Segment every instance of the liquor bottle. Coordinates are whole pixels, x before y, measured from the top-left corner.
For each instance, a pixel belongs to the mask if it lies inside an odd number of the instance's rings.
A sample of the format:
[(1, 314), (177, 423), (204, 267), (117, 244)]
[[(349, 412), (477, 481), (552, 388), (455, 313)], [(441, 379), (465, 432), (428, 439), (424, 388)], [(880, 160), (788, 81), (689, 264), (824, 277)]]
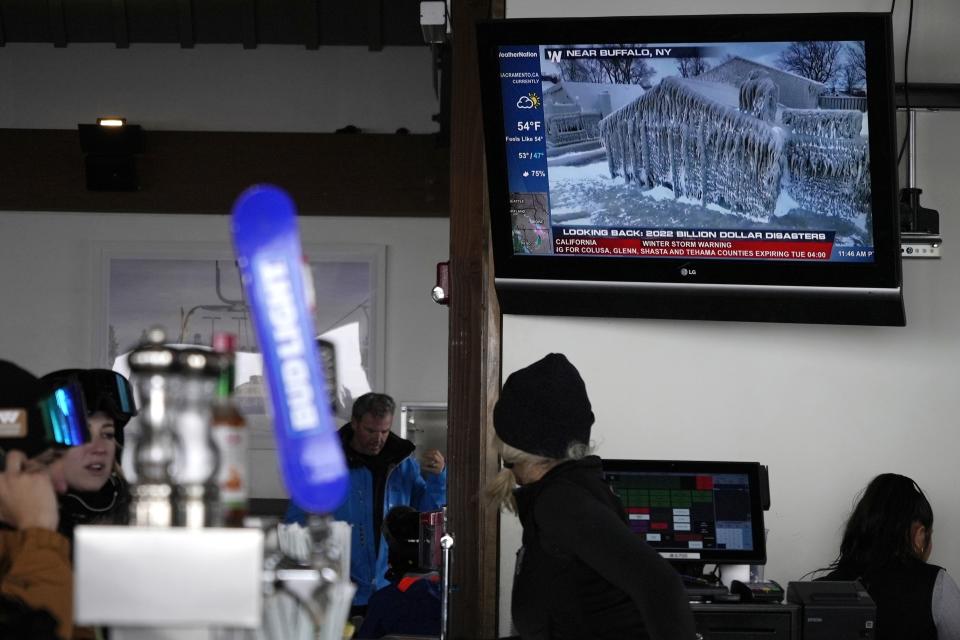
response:
[(213, 348), (221, 356), (221, 371), (218, 379), (216, 396), (212, 409), (212, 434), (220, 452), (220, 463), (217, 482), (219, 491), (222, 521), (227, 527), (242, 527), (247, 510), (248, 490), (247, 456), (248, 446), (248, 432), (246, 422), (232, 398), (235, 381), (235, 365), (236, 335), (219, 331), (213, 335)]

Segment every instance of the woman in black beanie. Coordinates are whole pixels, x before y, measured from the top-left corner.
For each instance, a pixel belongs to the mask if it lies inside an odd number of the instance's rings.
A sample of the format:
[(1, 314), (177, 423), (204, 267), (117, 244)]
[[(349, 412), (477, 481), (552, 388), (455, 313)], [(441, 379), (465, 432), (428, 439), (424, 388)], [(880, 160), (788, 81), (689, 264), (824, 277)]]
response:
[(584, 384), (576, 368), (561, 354), (551, 354), (508, 377), (494, 410), (494, 425), (506, 469), (486, 488), (488, 499), (517, 513), (523, 527), (523, 547), (518, 551), (512, 598), (513, 623), (523, 640), (641, 640), (693, 640), (697, 634), (680, 576), (660, 555), (629, 530), (621, 504), (603, 480), (600, 458), (587, 454), (590, 431), (594, 418)]

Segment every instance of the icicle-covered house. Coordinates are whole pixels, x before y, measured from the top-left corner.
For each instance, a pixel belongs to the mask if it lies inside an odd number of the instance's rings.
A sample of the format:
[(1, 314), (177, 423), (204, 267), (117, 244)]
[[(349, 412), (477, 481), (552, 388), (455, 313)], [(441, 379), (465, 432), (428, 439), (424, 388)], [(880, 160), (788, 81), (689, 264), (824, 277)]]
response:
[(637, 85), (630, 85), (578, 82), (564, 82), (554, 83), (544, 91), (543, 102), (547, 143), (549, 147), (566, 147), (571, 145), (590, 146), (581, 143), (593, 143), (593, 147), (599, 147), (599, 121), (640, 94), (644, 90)]
[(609, 106), (606, 114), (597, 109), (584, 109), (582, 105), (572, 97), (561, 83), (556, 83), (544, 91), (543, 103), (547, 144), (556, 147), (599, 140), (598, 123), (609, 112)]
[(697, 79), (706, 81), (723, 83), (738, 86), (754, 72), (759, 72), (770, 78), (779, 89), (779, 103), (788, 108), (807, 109), (817, 108), (819, 97), (828, 92), (828, 87), (824, 84), (799, 75), (735, 56), (698, 76)]
[[(783, 187), (804, 209), (851, 218), (868, 210), (869, 198), (867, 141), (861, 136), (862, 115), (859, 111), (785, 108), (782, 87), (762, 65), (744, 65), (731, 65), (721, 73), (708, 72), (695, 78), (667, 77), (646, 93), (604, 118), (599, 125), (601, 141), (606, 150), (611, 176), (619, 176), (648, 188), (667, 185), (677, 198), (684, 197), (706, 205), (713, 204), (759, 219), (772, 215)], [(744, 74), (735, 78), (734, 67)], [(808, 86), (798, 82), (793, 88)], [(803, 95), (799, 89), (792, 96)]]

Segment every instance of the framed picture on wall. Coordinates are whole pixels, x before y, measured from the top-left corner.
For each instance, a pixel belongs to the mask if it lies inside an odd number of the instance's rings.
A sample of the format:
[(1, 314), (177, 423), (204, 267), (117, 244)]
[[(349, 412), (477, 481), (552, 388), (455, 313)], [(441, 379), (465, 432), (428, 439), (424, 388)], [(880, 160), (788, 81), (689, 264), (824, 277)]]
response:
[[(230, 245), (226, 243), (102, 243), (95, 247), (100, 280), (99, 295), (95, 299), (95, 363), (127, 373), (126, 355), (142, 341), (150, 327), (163, 326), (169, 343), (209, 347), (214, 332), (227, 331), (236, 334), (238, 347), (236, 397), (251, 426), (251, 449), (274, 449), (274, 441), (267, 414), (261, 364), (256, 338)], [(368, 244), (304, 245), (316, 294), (314, 321), (318, 335), (336, 346), (338, 414), (346, 414), (356, 396), (383, 385), (385, 294), (385, 246)]]

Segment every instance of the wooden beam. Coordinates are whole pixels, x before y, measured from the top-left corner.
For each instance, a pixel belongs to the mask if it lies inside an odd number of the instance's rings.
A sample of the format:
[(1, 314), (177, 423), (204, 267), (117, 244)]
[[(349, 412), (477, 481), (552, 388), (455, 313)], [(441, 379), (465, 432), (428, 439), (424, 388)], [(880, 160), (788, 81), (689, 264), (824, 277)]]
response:
[(320, 0), (302, 0), (303, 13), (304, 43), (305, 47), (309, 50), (314, 50), (318, 49), (320, 45), (321, 29), (321, 13)]
[(258, 43), (257, 32), (257, 23), (256, 0), (242, 0), (240, 3), (241, 19), (242, 43), (244, 49), (255, 49)]
[(383, 49), (384, 44), (383, 21), (383, 0), (366, 0), (367, 29), (368, 35), (368, 49), (372, 51), (379, 51)]
[(449, 336), (448, 431), (449, 474), (448, 509), (451, 530), (455, 537), (453, 579), (456, 589), (451, 598), (450, 637), (456, 640), (496, 638), (497, 634), (499, 538), (499, 513), (479, 499), (481, 490), (498, 472), (499, 460), (490, 444), (492, 406), (498, 396), (500, 379), (500, 313), (494, 289), (486, 194), (481, 113), (474, 22), (491, 16), (491, 0), (452, 0), (453, 48), (450, 169), (451, 173), (450, 244), (451, 291)]
[(130, 42), (127, 15), (126, 0), (113, 0), (112, 2), (115, 46), (121, 49), (129, 48)]
[(145, 152), (137, 158), (140, 190), (131, 192), (93, 192), (85, 188), (84, 161), (77, 130), (0, 129), (0, 146), (9, 162), (0, 163), (0, 210), (25, 211), (78, 211), (152, 213), (227, 213), (234, 198), (250, 184), (270, 182), (289, 190), (303, 215), (447, 217), (449, 208), (448, 194), (449, 182), (448, 150), (438, 146), (434, 135), (319, 134), (145, 131)]
[(48, 23), (50, 35), (50, 39), (53, 43), (55, 47), (61, 48), (67, 46), (67, 35), (65, 17), (63, 4), (63, 0), (48, 0)]
[(178, 25), (179, 39), (181, 48), (194, 48), (196, 41), (193, 7), (192, 0), (178, 0), (177, 4), (178, 18)]

